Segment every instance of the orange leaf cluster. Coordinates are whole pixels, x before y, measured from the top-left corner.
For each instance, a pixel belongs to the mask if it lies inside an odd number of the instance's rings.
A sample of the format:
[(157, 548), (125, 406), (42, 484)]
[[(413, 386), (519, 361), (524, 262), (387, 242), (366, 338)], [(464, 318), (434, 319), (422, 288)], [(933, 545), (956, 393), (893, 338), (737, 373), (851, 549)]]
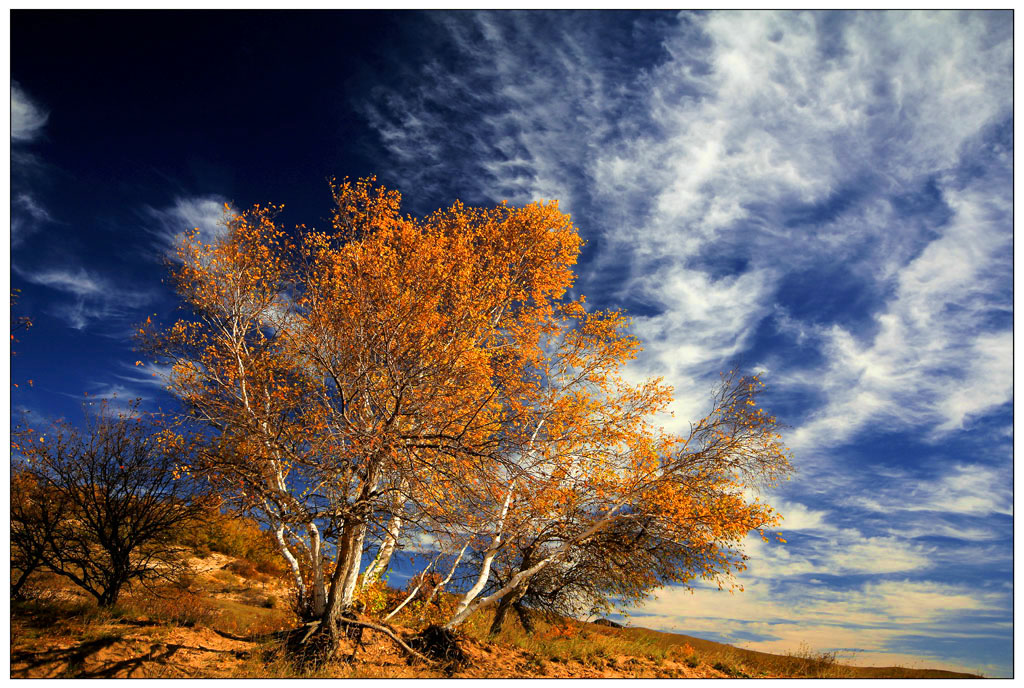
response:
[[(778, 520), (771, 508), (747, 496), (752, 485), (771, 483), (789, 469), (773, 419), (756, 407), (759, 380), (729, 376), (714, 400), (712, 412), (685, 437), (675, 437), (654, 426), (652, 418), (671, 403), (671, 389), (658, 380), (629, 383), (622, 369), (641, 350), (622, 312), (589, 310), (582, 297), (568, 298), (582, 239), (556, 202), (479, 209), (456, 204), (420, 219), (400, 215), (400, 194), (377, 186), (373, 178), (332, 184), (334, 207), (329, 230), (283, 230), (274, 219), (281, 208), (263, 205), (227, 217), (225, 235), (208, 245), (194, 232), (181, 245), (173, 278), (192, 315), (160, 331), (148, 320), (139, 335), (146, 348), (173, 365), (170, 385), (193, 417), (213, 429), (192, 469), (267, 518), (287, 557), (296, 552), (297, 584), (315, 590), (329, 578), (344, 589), (354, 586), (365, 539), (399, 537), (381, 525), (389, 518), (455, 552), (464, 542), (483, 552), (501, 553), (507, 566), (533, 570), (515, 551), (547, 552), (550, 562), (564, 561), (610, 532), (644, 523), (644, 546), (657, 545), (657, 554), (638, 556), (636, 570), (613, 584), (617, 593), (636, 597), (660, 582), (703, 577), (716, 580), (743, 561), (736, 545), (750, 530), (762, 531)], [(328, 550), (338, 563), (326, 567)]]

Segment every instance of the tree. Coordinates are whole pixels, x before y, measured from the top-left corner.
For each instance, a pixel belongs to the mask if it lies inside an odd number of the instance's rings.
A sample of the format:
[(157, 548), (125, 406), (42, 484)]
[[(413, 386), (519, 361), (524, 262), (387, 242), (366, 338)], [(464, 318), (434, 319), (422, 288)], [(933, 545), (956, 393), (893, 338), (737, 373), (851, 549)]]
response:
[[(742, 569), (744, 557), (738, 544), (751, 530), (762, 533), (778, 522), (778, 514), (750, 494), (757, 489), (773, 485), (790, 470), (774, 419), (756, 406), (762, 384), (756, 379), (729, 375), (714, 396), (711, 412), (684, 437), (674, 437), (647, 425), (644, 417), (662, 410), (665, 391), (653, 380), (632, 390), (606, 375), (596, 389), (573, 389), (580, 376), (566, 378), (551, 368), (541, 378), (545, 387), (557, 386), (556, 399), (570, 390), (571, 403), (537, 405), (545, 414), (533, 425), (539, 430), (553, 420), (543, 437), (535, 430), (528, 460), (521, 452), (501, 510), (493, 515), (491, 543), (485, 552), (477, 582), (467, 593), (447, 627), (455, 628), (473, 613), (498, 603), (518, 603), (529, 594), (532, 581), (535, 596), (551, 584), (563, 594), (585, 590), (599, 603), (613, 593), (625, 602), (641, 600), (648, 591), (668, 583), (687, 584), (696, 577), (727, 584), (733, 571)], [(604, 575), (584, 583), (575, 577), (586, 574), (588, 558), (595, 564), (621, 555), (619, 536), (632, 532), (640, 536), (623, 569), (607, 566)], [(491, 575), (491, 561), (504, 549), (509, 551), (511, 576), (485, 597), (479, 597)]]
[(193, 469), (265, 518), (294, 577), (305, 616), (336, 635), (335, 620), (354, 602), (367, 534), (380, 533), (376, 571), (385, 568), (403, 522), (451, 532), (450, 492), (484, 467), (500, 442), (502, 422), (494, 379), (495, 366), (514, 364), (516, 337), (543, 320), (542, 314), (568, 286), (580, 240), (555, 204), (481, 210), (456, 205), (420, 221), (398, 215), (399, 195), (364, 181), (334, 185), (333, 232), (300, 231), (295, 239), (274, 224), (275, 207), (260, 207), (227, 218), (225, 238), (206, 245), (193, 235), (182, 244), (174, 282), (194, 315), (162, 331), (148, 325), (139, 330), (148, 349), (174, 366), (170, 386), (194, 416), (217, 431)]
[(755, 399), (762, 385), (757, 379), (728, 376), (714, 395), (710, 414), (693, 427), (686, 440), (676, 439), (676, 446), (639, 471), (620, 463), (598, 483), (568, 486), (574, 496), (559, 503), (557, 510), (544, 510), (530, 519), (530, 526), (511, 536), (486, 599), (498, 605), (491, 631), (497, 634), (510, 610), (516, 610), (527, 629), (529, 609), (573, 617), (603, 613), (641, 603), (652, 590), (670, 583), (689, 585), (697, 577), (729, 585), (731, 571), (742, 570), (745, 557), (737, 545), (749, 531), (763, 531), (779, 520), (771, 508), (745, 496), (745, 490), (777, 480), (789, 470), (774, 430), (775, 420), (756, 407)]
[(19, 470), (12, 474), (10, 507), (11, 525), (11, 570), (18, 575), (11, 584), (11, 599), (21, 599), (25, 585), (32, 574), (45, 566), (47, 549), (58, 536), (59, 530), (67, 518), (68, 503), (60, 494), (49, 493), (30, 471)]
[[(657, 538), (646, 525), (633, 521), (616, 523), (574, 548), (571, 553), (543, 569), (515, 590), (503, 596), (497, 604), (490, 631), (492, 635), (500, 632), (509, 612), (515, 611), (527, 633), (533, 630), (532, 614), (537, 613), (555, 618), (562, 617), (577, 618), (609, 613), (615, 607), (628, 607), (642, 602), (649, 591), (668, 581), (681, 553), (680, 548)], [(530, 569), (549, 549), (558, 545), (562, 539), (555, 529), (543, 531), (531, 540), (519, 542), (505, 549), (494, 569), (489, 593), (506, 587), (514, 575)]]
[(581, 237), (555, 203), (470, 209), (458, 203), (419, 220), (399, 215), (400, 197), (368, 180), (332, 185), (335, 206), (330, 231), (284, 230), (275, 223), (275, 206), (227, 215), (225, 236), (207, 245), (194, 234), (180, 248), (174, 283), (192, 314), (163, 330), (148, 322), (139, 333), (149, 351), (172, 364), (171, 388), (192, 416), (213, 430), (191, 469), (266, 521), (293, 575), (307, 621), (319, 622), (330, 646), (360, 589), (385, 571), (392, 554), (414, 538), (428, 538), (458, 566), (468, 549), (477, 563), (447, 628), (502, 600), (545, 594), (584, 571), (615, 550), (618, 536), (650, 522), (630, 566), (588, 588), (597, 602), (611, 595), (639, 595), (661, 582), (725, 576), (740, 556), (731, 544), (775, 522), (771, 508), (747, 498), (750, 487), (771, 483), (789, 469), (771, 419), (756, 408), (757, 383), (729, 377), (710, 414), (685, 437), (673, 437), (652, 422), (671, 402), (671, 389), (658, 380), (629, 384), (622, 368), (640, 350), (623, 313), (589, 310), (582, 297), (568, 298)]
[(94, 596), (101, 607), (115, 604), (122, 589), (133, 582), (172, 577), (181, 566), (173, 541), (175, 529), (196, 514), (191, 481), (179, 474), (181, 445), (132, 403), (126, 411), (116, 412), (104, 401), (97, 410), (87, 413), (83, 430), (61, 421), (44, 434), (27, 427), (17, 430), (14, 444), (17, 475), (30, 492), (12, 501), (12, 539), (22, 551), (37, 556), (48, 570), (63, 576)]

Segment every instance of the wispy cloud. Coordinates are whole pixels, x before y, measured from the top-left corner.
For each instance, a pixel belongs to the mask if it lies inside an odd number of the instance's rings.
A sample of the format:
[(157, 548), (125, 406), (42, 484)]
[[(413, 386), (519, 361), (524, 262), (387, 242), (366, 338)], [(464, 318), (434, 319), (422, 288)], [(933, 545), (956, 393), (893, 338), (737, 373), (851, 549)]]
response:
[(17, 81), (11, 81), (11, 135), (12, 141), (18, 143), (31, 141), (37, 138), (40, 134), (49, 117), (49, 113), (44, 110), (40, 105), (31, 99)]
[(215, 194), (210, 195), (176, 198), (172, 205), (162, 208), (147, 207), (144, 213), (150, 232), (154, 235), (155, 245), (162, 255), (174, 258), (176, 250), (184, 236), (195, 229), (199, 230), (201, 239), (205, 242), (210, 243), (226, 231), (223, 223), (226, 212), (227, 199)]
[[(727, 12), (621, 15), (630, 28), (611, 35), (588, 15), (496, 13), (445, 15), (439, 24), (455, 56), (445, 63), (431, 62), (398, 89), (378, 88), (365, 112), (394, 161), (385, 176), (431, 203), (458, 196), (472, 203), (558, 197), (588, 240), (578, 287), (597, 306), (626, 307), (645, 348), (631, 375), (663, 375), (676, 389), (674, 429), (701, 414), (718, 372), (736, 366), (767, 371), (770, 397), (779, 401), (800, 472), (779, 503), (794, 546), (776, 549), (752, 545), (750, 577), (804, 586), (808, 576), (888, 578), (847, 591), (823, 585), (813, 604), (739, 596), (747, 617), (715, 597), (701, 603), (709, 630), (741, 617), (746, 627), (777, 616), (776, 640), (757, 649), (792, 649), (828, 626), (831, 646), (865, 648), (865, 657), (894, 659), (916, 655), (900, 638), (917, 633), (941, 634), (961, 610), (1007, 616), (1007, 597), (946, 582), (936, 564), (969, 553), (971, 534), (985, 536), (983, 555), (1002, 561), (1000, 533), (1009, 505), (1008, 457), (938, 450), (1012, 402), (1012, 14), (1004, 12)], [(897, 434), (933, 448), (927, 466), (907, 465), (896, 451), (876, 455), (870, 440)], [(691, 616), (691, 604), (676, 591), (665, 591), (664, 619)], [(867, 637), (849, 627), (860, 619), (872, 626)], [(936, 536), (953, 541), (938, 550)]]
[(754, 537), (748, 538), (744, 548), (751, 559), (748, 565), (750, 577), (768, 580), (778, 580), (786, 576), (810, 574), (851, 576), (888, 574), (928, 569), (931, 565), (931, 548), (902, 538), (889, 536), (871, 537), (856, 529), (825, 527), (815, 529), (802, 529), (811, 537), (792, 539), (788, 547), (773, 543), (767, 544)]
[(53, 269), (25, 275), (30, 281), (78, 296), (82, 297), (100, 294), (104, 291), (99, 279), (80, 268), (76, 270), (65, 270)]
[(947, 198), (955, 216), (920, 254), (896, 272), (894, 296), (875, 317), (878, 332), (866, 343), (845, 327), (834, 325), (821, 333), (829, 361), (825, 374), (811, 373), (828, 394), (828, 403), (794, 434), (791, 440), (794, 447), (841, 443), (870, 422), (885, 427), (932, 426), (934, 434), (961, 428), (967, 419), (1012, 399), (1012, 334), (1005, 319), (993, 328), (993, 316), (1009, 315), (1012, 304), (1004, 299), (1010, 279), (1011, 207), (975, 190), (969, 194), (950, 193)]
[(134, 309), (146, 304), (153, 298), (152, 294), (132, 288), (122, 287), (99, 275), (81, 268), (44, 268), (36, 271), (24, 269), (12, 264), (12, 270), (28, 281), (67, 294), (70, 298), (56, 302), (51, 307), (51, 313), (71, 329), (82, 330), (95, 321), (107, 321), (135, 316)]
[[(977, 655), (969, 644), (980, 629), (968, 620), (1001, 611), (1008, 602), (1009, 591), (985, 591), (964, 585), (951, 585), (933, 581), (888, 580), (880, 582), (867, 582), (851, 589), (835, 590), (812, 584), (785, 592), (773, 588), (767, 580), (751, 583), (743, 593), (730, 594), (722, 591), (701, 589), (690, 592), (668, 588), (638, 611), (633, 624), (712, 637), (750, 649), (776, 653), (792, 652), (803, 646), (820, 651), (839, 650), (845, 661), (861, 665), (917, 665), (963, 671), (977, 671), (989, 658)], [(962, 649), (940, 654), (908, 648), (905, 639), (920, 635), (954, 639)], [(1008, 666), (993, 664), (989, 669), (1005, 675)], [(984, 628), (999, 631), (987, 623)]]
[(45, 223), (52, 222), (53, 218), (40, 201), (36, 189), (40, 177), (44, 175), (45, 166), (36, 154), (31, 152), (29, 144), (40, 138), (49, 115), (42, 107), (28, 96), (17, 81), (11, 81), (11, 242), (12, 248), (18, 246)]
[(171, 366), (147, 361), (139, 361), (132, 363), (123, 363), (121, 367), (124, 373), (114, 376), (126, 382), (135, 388), (149, 388), (164, 389), (169, 383), (171, 376)]
[[(457, 141), (467, 166), (454, 191), (480, 199), (560, 198), (595, 247), (579, 286), (597, 301), (629, 307), (647, 349), (638, 362), (639, 374), (666, 374), (684, 400), (676, 416), (696, 410), (711, 375), (741, 357), (757, 328), (773, 317), (800, 328), (826, 364), (803, 372), (833, 390), (820, 424), (803, 434), (833, 429), (830, 419), (843, 417), (845, 434), (889, 411), (903, 400), (891, 390), (850, 387), (849, 359), (868, 354), (900, 369), (907, 384), (927, 380), (935, 365), (961, 353), (979, 354), (963, 356), (949, 373), (969, 382), (952, 398), (937, 382), (915, 405), (921, 413), (943, 416), (941, 429), (950, 429), (991, 404), (976, 391), (1005, 372), (1005, 330), (962, 351), (972, 315), (942, 329), (952, 342), (936, 355), (916, 362), (884, 348), (914, 345), (905, 329), (881, 335), (875, 351), (860, 341), (874, 326), (871, 315), (852, 332), (827, 311), (790, 313), (776, 305), (789, 275), (843, 273), (857, 294), (883, 301), (898, 283), (893, 315), (905, 315), (927, 300), (930, 312), (962, 306), (959, 289), (971, 276), (998, 264), (1008, 240), (1005, 191), (979, 197), (977, 189), (960, 192), (948, 181), (940, 192), (961, 228), (935, 237), (937, 218), (914, 205), (935, 186), (936, 175), (949, 174), (986, 126), (1009, 117), (1010, 42), (1006, 15), (934, 13), (852, 13), (830, 16), (811, 13), (726, 12), (682, 15), (674, 22), (639, 19), (634, 31), (652, 45), (645, 65), (625, 67), (625, 45), (584, 38), (576, 16), (540, 22), (520, 14), (452, 15), (441, 22), (460, 52), (459, 72), (425, 66), (420, 87), (398, 93), (381, 88), (366, 113), (399, 163), (393, 172), (410, 188), (437, 188), (452, 173), (422, 163), (457, 152), (437, 149)], [(983, 239), (981, 252), (966, 274), (927, 282), (914, 277), (958, 263), (957, 248)], [(800, 368), (772, 365), (798, 384)], [(455, 121), (462, 127), (454, 136), (441, 136)], [(913, 335), (935, 323), (916, 320)], [(499, 85), (490, 91), (474, 87), (486, 80)], [(977, 218), (987, 223), (985, 232), (970, 228)], [(943, 349), (939, 339), (924, 350)]]
[(985, 516), (992, 514), (1012, 515), (1012, 466), (996, 468), (973, 464), (956, 464), (946, 474), (928, 481), (921, 481), (908, 489), (906, 481), (890, 481), (877, 485), (873, 493), (849, 497), (847, 503), (881, 512), (893, 513), (903, 511), (931, 511), (943, 514), (963, 514)]

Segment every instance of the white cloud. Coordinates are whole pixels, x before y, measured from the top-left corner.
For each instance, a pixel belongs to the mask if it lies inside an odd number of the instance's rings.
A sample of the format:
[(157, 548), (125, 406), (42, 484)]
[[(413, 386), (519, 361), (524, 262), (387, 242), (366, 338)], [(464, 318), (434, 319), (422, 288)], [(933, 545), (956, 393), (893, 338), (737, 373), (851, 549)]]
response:
[(76, 271), (56, 269), (46, 270), (25, 276), (30, 280), (42, 285), (78, 296), (101, 294), (104, 290), (97, 278), (81, 268)]
[(28, 97), (17, 82), (11, 81), (11, 138), (12, 146), (10, 158), (11, 182), (10, 231), (11, 247), (16, 248), (44, 223), (53, 221), (52, 216), (40, 202), (33, 185), (44, 172), (45, 167), (38, 156), (26, 149), (25, 145), (39, 138), (49, 115)]
[(30, 98), (16, 81), (11, 82), (11, 104), (10, 108), (11, 120), (11, 141), (17, 143), (31, 141), (37, 138), (48, 119), (49, 114)]
[(921, 547), (910, 544), (902, 538), (890, 537), (854, 537), (842, 542), (833, 542), (829, 548), (828, 562), (822, 571), (837, 574), (886, 574), (926, 568), (930, 565), (927, 551)]
[(21, 192), (12, 198), (12, 205), (23, 211), (34, 221), (39, 222), (52, 221), (53, 219), (49, 212), (39, 204), (35, 198), (30, 194), (26, 192)]
[(744, 548), (749, 557), (747, 572), (740, 577), (744, 580), (750, 579), (779, 580), (785, 577), (807, 574), (842, 575), (876, 575), (925, 570), (931, 566), (930, 549), (901, 537), (884, 536), (870, 537), (857, 530), (825, 527), (816, 529), (803, 529), (803, 532), (815, 532), (816, 539), (802, 541), (800, 547), (773, 542), (765, 543), (755, 536), (747, 537)]
[(226, 199), (216, 194), (201, 196), (176, 198), (173, 204), (164, 208), (146, 208), (146, 214), (151, 230), (155, 235), (158, 247), (163, 254), (173, 256), (183, 237), (194, 229), (198, 229), (201, 240), (209, 244), (224, 234), (226, 230), (224, 226)]
[[(976, 671), (978, 662), (970, 657), (923, 652), (911, 654), (898, 649), (900, 637), (924, 634), (933, 637), (969, 639), (986, 630), (964, 626), (959, 617), (965, 613), (1001, 613), (1007, 609), (1008, 593), (983, 591), (967, 586), (928, 581), (890, 580), (862, 585), (850, 590), (831, 590), (811, 582), (783, 593), (773, 588), (767, 578), (749, 584), (744, 592), (732, 593), (704, 588), (690, 592), (677, 588), (663, 590), (632, 619), (633, 624), (654, 629), (725, 637), (727, 642), (749, 649), (779, 654), (798, 650), (803, 645), (815, 651), (841, 650), (842, 661), (863, 665), (908, 665), (964, 671)], [(748, 641), (749, 634), (764, 636), (764, 640)]]
[(80, 331), (96, 321), (107, 321), (133, 315), (131, 310), (151, 301), (152, 295), (148, 292), (122, 287), (97, 274), (81, 268), (52, 268), (30, 271), (12, 264), (12, 269), (28, 281), (68, 294), (70, 299), (54, 303), (51, 307), (51, 313), (63, 321), (66, 326)]
[[(934, 175), (954, 167), (962, 149), (988, 123), (1010, 116), (1011, 41), (990, 39), (994, 21), (978, 14), (924, 13), (849, 13), (842, 34), (827, 36), (813, 13), (724, 12), (684, 16), (678, 26), (652, 35), (670, 56), (640, 73), (627, 73), (579, 31), (533, 26), (525, 16), (471, 15), (443, 21), (470, 72), (449, 73), (430, 63), (418, 90), (402, 93), (382, 91), (368, 117), (405, 167), (406, 187), (436, 186), (437, 169), (416, 162), (446, 155), (439, 147), (452, 121), (439, 113), (456, 103), (468, 124), (456, 134), (466, 158), (483, 169), (460, 179), (474, 195), (518, 201), (556, 197), (567, 211), (588, 210), (583, 234), (600, 239), (600, 248), (584, 270), (579, 289), (654, 307), (659, 313), (635, 318), (647, 352), (636, 362), (637, 375), (665, 374), (678, 391), (677, 418), (700, 413), (710, 375), (730, 366), (761, 319), (778, 311), (772, 299), (786, 272), (818, 265), (849, 266), (865, 282), (898, 279), (902, 290), (892, 313), (879, 314), (883, 328), (874, 347), (864, 349), (860, 333), (795, 322), (823, 345), (832, 365), (810, 374), (833, 391), (817, 425), (803, 429), (839, 442), (863, 424), (883, 416), (917, 425), (940, 413), (939, 428), (947, 431), (1005, 396), (1005, 335), (974, 343), (970, 366), (953, 360), (973, 322), (950, 323), (932, 335), (921, 361), (910, 360), (920, 339), (947, 306), (965, 303), (954, 292), (992, 264), (1009, 238), (1003, 204), (986, 209), (987, 198), (944, 188), (960, 226), (917, 255), (930, 228), (904, 222), (884, 198), (916, 189)], [(903, 400), (892, 385), (864, 384), (849, 368), (859, 365), (868, 382), (895, 371), (908, 387), (927, 381), (933, 364), (953, 361), (955, 377), (969, 378), (953, 395), (932, 385), (909, 413), (897, 413)], [(826, 204), (867, 184), (873, 196), (837, 218), (829, 215)], [(740, 274), (713, 275), (703, 262), (716, 256), (738, 259)], [(825, 214), (812, 222), (793, 225), (781, 211), (802, 205)], [(499, 85), (497, 97), (471, 87), (482, 78)], [(963, 248), (976, 245), (981, 252), (964, 260)], [(989, 225), (980, 233), (969, 228), (976, 219)], [(975, 291), (973, 306), (985, 304), (985, 294)]]
[(828, 512), (820, 510), (812, 509), (801, 503), (774, 497), (770, 501), (777, 512), (783, 516), (783, 521), (779, 528), (783, 532), (796, 531), (813, 531), (828, 530), (833, 528), (826, 523)]
[[(882, 479), (870, 495), (849, 496), (848, 472), (831, 449), (882, 429), (937, 441), (1012, 399), (1011, 334), (1012, 150), (985, 143), (985, 133), (1012, 120), (1012, 15), (1008, 13), (865, 12), (828, 15), (841, 28), (832, 31), (816, 12), (714, 12), (680, 15), (678, 23), (632, 28), (665, 51), (638, 70), (628, 68), (623, 47), (588, 40), (576, 17), (531, 23), (529, 15), (459, 15), (444, 22), (460, 63), (451, 72), (431, 63), (418, 84), (400, 93), (381, 90), (369, 118), (395, 157), (399, 188), (436, 190), (444, 183), (468, 200), (559, 198), (592, 246), (577, 287), (595, 302), (627, 306), (635, 312), (634, 329), (646, 348), (629, 375), (663, 375), (676, 389), (674, 429), (703, 414), (715, 374), (740, 362), (768, 315), (809, 355), (758, 353), (751, 363), (773, 371), (767, 383), (815, 408), (786, 439), (802, 472), (796, 489), (834, 500), (826, 512), (779, 502), (783, 530), (815, 538), (816, 550), (751, 544), (748, 594), (732, 596), (700, 593), (657, 608), (666, 624), (701, 622), (708, 631), (757, 627), (782, 639), (754, 649), (794, 649), (804, 639), (821, 648), (862, 646), (876, 659), (901, 657), (888, 643), (899, 634), (939, 635), (955, 610), (1007, 611), (1009, 601), (963, 587), (916, 581), (901, 588), (888, 581), (846, 593), (808, 587), (805, 597), (773, 601), (756, 585), (811, 575), (931, 575), (939, 554), (911, 537), (957, 531), (938, 516), (931, 531), (909, 518), (889, 518), (892, 528), (863, 532), (835, 527), (846, 505), (906, 516), (927, 508), (980, 517), (1010, 509), (1004, 473), (986, 473), (970, 455), (930, 484), (903, 473)], [(857, 313), (840, 285), (825, 283), (782, 295), (787, 278), (819, 271), (849, 279), (853, 297), (870, 296)], [(834, 306), (806, 315), (819, 291), (837, 294)], [(453, 180), (433, 159), (467, 160)], [(494, 98), (473, 83), (500, 84)]]
[(171, 378), (172, 366), (146, 361), (139, 361), (140, 365), (134, 363), (124, 363), (121, 367), (125, 370), (125, 374), (115, 376), (128, 382), (135, 386), (152, 387), (163, 389), (169, 384)]
[(840, 444), (869, 424), (888, 429), (921, 426), (933, 434), (960, 428), (966, 419), (1012, 400), (1012, 331), (986, 331), (983, 325), (994, 309), (1010, 309), (998, 296), (1009, 285), (1011, 264), (1009, 254), (1011, 239), (1009, 209), (975, 193), (961, 193), (950, 190), (946, 195), (956, 215), (942, 233), (896, 275), (895, 295), (876, 317), (878, 332), (867, 344), (845, 328), (837, 325), (822, 333), (830, 361), (818, 382), (828, 395), (828, 403), (792, 435), (789, 442), (794, 448)]
[[(954, 330), (956, 322), (939, 329), (950, 341), (934, 340), (935, 326), (949, 305), (965, 303), (958, 290), (984, 298), (971, 281), (1005, 257), (1010, 236), (1004, 202), (991, 209), (988, 199), (946, 191), (958, 217), (957, 227), (908, 264), (916, 234), (908, 228), (892, 227), (893, 213), (872, 205), (855, 221), (817, 222), (813, 232), (787, 226), (771, 214), (752, 214), (750, 207), (822, 202), (869, 170), (889, 175), (889, 185), (912, 187), (922, 177), (953, 166), (959, 150), (984, 124), (1008, 113), (1008, 42), (988, 46), (979, 18), (916, 14), (887, 17), (871, 13), (858, 15), (846, 32), (847, 58), (824, 61), (815, 46), (817, 26), (806, 14), (713, 13), (704, 27), (712, 42), (709, 71), (699, 77), (685, 58), (659, 66), (652, 84), (691, 84), (681, 98), (663, 88), (650, 98), (663, 135), (637, 140), (597, 166), (615, 173), (596, 174), (602, 199), (613, 203), (624, 178), (644, 179), (640, 192), (657, 194), (652, 212), (642, 223), (616, 228), (608, 262), (633, 254), (633, 278), (622, 291), (668, 307), (646, 323), (645, 340), (662, 358), (673, 357), (681, 364), (672, 381), (730, 358), (740, 337), (770, 312), (771, 296), (784, 269), (834, 261), (876, 242), (880, 273), (896, 272), (902, 288), (896, 306), (901, 320), (884, 320), (877, 352), (863, 352), (852, 335), (841, 328), (826, 336), (834, 363), (826, 381), (850, 400), (824, 415), (823, 435), (850, 434), (863, 422), (892, 411), (897, 402), (890, 389), (848, 383), (855, 365), (873, 380), (898, 372), (908, 387), (925, 380), (935, 358), (907, 367), (908, 358), (919, 353), (904, 328), (933, 337), (929, 347), (949, 358), (969, 327)], [(1008, 379), (1002, 340), (984, 347), (986, 364), (975, 365), (968, 389), (951, 399), (933, 386), (922, 404), (945, 408), (947, 427), (1006, 398)], [(742, 276), (762, 276), (746, 294), (733, 293), (731, 281), (713, 282), (686, 262), (724, 242), (732, 249), (746, 241), (753, 266)], [(736, 301), (738, 313), (711, 307), (703, 319), (690, 314), (705, 305)], [(687, 36), (666, 39), (672, 54), (688, 55)], [(693, 277), (683, 299), (667, 298), (688, 275)], [(899, 90), (898, 95), (874, 95), (880, 87)], [(998, 394), (978, 393), (990, 383), (997, 383)], [(706, 97), (688, 97), (694, 89)]]
[(114, 383), (103, 383), (101, 384), (95, 384), (89, 394), (89, 397), (97, 400), (116, 400), (119, 410), (129, 404), (136, 399), (144, 399), (146, 394), (137, 388), (131, 386)]
[(980, 516), (995, 514), (1012, 515), (1013, 505), (1011, 466), (1000, 469), (964, 463), (952, 466), (945, 475), (933, 480), (914, 479), (909, 476), (879, 484), (871, 495), (856, 495), (846, 499), (845, 503), (886, 513), (929, 511), (948, 514), (962, 514)]

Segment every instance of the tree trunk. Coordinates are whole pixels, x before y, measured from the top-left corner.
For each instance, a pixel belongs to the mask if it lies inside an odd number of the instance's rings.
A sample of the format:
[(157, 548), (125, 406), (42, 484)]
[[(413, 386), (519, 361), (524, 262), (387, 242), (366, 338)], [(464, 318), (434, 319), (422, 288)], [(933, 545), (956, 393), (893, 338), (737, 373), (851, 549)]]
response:
[(331, 577), (324, 613), (321, 618), (329, 625), (337, 625), (338, 617), (352, 606), (360, 568), (363, 540), (365, 536), (365, 524), (351, 518), (345, 520), (338, 542), (338, 558), (336, 567)]
[(352, 532), (349, 539), (345, 561), (345, 570), (340, 601), (340, 609), (347, 610), (351, 608), (354, 602), (362, 557), (362, 552), (366, 529), (366, 524), (356, 522), (352, 527)]
[(397, 493), (392, 503), (392, 516), (387, 526), (385, 537), (374, 560), (367, 569), (361, 584), (363, 588), (373, 584), (387, 569), (396, 547), (403, 525), (403, 514), (406, 503), (405, 495), (408, 491), (409, 487), (407, 479), (402, 479), (397, 486)]
[(527, 585), (530, 578), (534, 576), (552, 562), (565, 555), (569, 550), (571, 546), (584, 542), (618, 518), (618, 512), (625, 502), (619, 502), (608, 513), (578, 536), (564, 543), (556, 550), (529, 568), (516, 573), (504, 587), (488, 596), (461, 607), (456, 612), (452, 618), (444, 625), (445, 629), (452, 630), (462, 623), (471, 615), (477, 611), (497, 603), (505, 596)]
[(511, 595), (506, 595), (498, 605), (489, 631), (489, 635), (494, 636), (501, 632), (508, 610), (512, 607), (511, 599)]
[(526, 633), (531, 634), (533, 633), (535, 629), (532, 615), (529, 609), (522, 604), (521, 601), (516, 601), (513, 605), (514, 608)]
[(24, 569), (22, 571), (16, 582), (12, 585), (11, 594), (11, 599), (21, 599), (22, 589), (30, 575), (33, 572), (38, 568), (38, 564), (32, 564), (34, 565), (29, 565)]
[(101, 593), (97, 597), (98, 607), (107, 608), (114, 606), (118, 600), (121, 584), (112, 584)]
[(318, 618), (323, 615), (326, 608), (326, 593), (323, 575), (323, 558), (319, 531), (314, 523), (309, 523), (308, 528), (310, 535), (310, 556), (313, 568), (313, 579), (310, 600), (312, 616)]
[(497, 635), (501, 630), (503, 626), (509, 610), (515, 607), (522, 620), (522, 614), (519, 610), (519, 602), (526, 592), (528, 588), (524, 588), (519, 591), (514, 591), (507, 594), (503, 597), (497, 607), (495, 614), (489, 633), (491, 635)]
[(361, 587), (365, 588), (373, 584), (387, 570), (391, 558), (396, 548), (397, 540), (402, 524), (402, 516), (396, 515), (391, 520), (388, 526), (387, 533), (374, 560), (368, 568), (364, 576)]
[(296, 585), (298, 597), (304, 614), (312, 611), (308, 594), (302, 575), (300, 566), (298, 562), (288, 546), (285, 536), (285, 525), (280, 521), (274, 531), (275, 541), (277, 544), (280, 552), (287, 562), (291, 571)]
[(476, 582), (463, 596), (456, 609), (456, 616), (462, 615), (485, 587), (489, 577), (493, 561), (501, 545), (504, 525), (516, 487), (516, 481), (514, 478), (509, 484), (506, 496), (498, 519), (495, 526), (493, 535), (488, 549), (484, 551), (484, 555)]

